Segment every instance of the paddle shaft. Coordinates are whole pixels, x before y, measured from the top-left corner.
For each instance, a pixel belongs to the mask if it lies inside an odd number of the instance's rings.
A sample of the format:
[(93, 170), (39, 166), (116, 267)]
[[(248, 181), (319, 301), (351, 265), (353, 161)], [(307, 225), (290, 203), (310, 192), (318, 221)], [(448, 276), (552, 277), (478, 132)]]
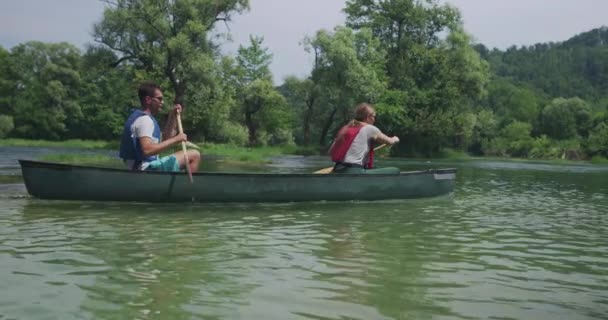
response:
[(374, 151), (376, 151), (386, 146), (387, 146), (387, 144), (383, 144), (379, 146), (375, 148), (374, 147)]
[[(322, 169), (318, 170), (313, 173), (317, 174), (325, 174), (329, 173), (333, 171), (334, 166), (330, 167), (329, 167)], [(387, 146), (387, 144), (383, 144), (379, 146), (375, 148), (374, 147), (374, 151), (376, 151), (386, 146)]]
[[(185, 141), (182, 141), (181, 144), (185, 159), (185, 164), (189, 178), (190, 183), (192, 184), (193, 182), (193, 178), (192, 173), (190, 168), (190, 164), (187, 152), (186, 143)], [(183, 134), (183, 129), (181, 119), (181, 112), (177, 111), (177, 122), (178, 126), (179, 134)]]

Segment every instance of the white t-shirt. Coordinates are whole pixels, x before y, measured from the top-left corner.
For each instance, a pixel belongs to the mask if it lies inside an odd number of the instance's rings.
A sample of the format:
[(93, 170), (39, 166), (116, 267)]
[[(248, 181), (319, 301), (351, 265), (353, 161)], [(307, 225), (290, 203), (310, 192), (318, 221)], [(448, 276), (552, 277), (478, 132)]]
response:
[[(153, 137), (154, 129), (154, 122), (150, 116), (140, 116), (135, 120), (131, 126), (131, 137), (138, 139), (144, 137), (150, 137), (153, 143), (159, 143), (159, 140)], [(127, 160), (125, 162), (129, 169), (133, 168), (134, 160)], [(144, 170), (148, 167), (149, 163), (143, 162), (139, 169)]]
[(359, 132), (353, 141), (347, 152), (345, 156), (344, 161), (346, 163), (358, 164), (363, 165), (368, 162), (368, 157), (370, 148), (372, 145), (373, 141), (381, 132), (378, 128), (373, 125), (369, 124), (361, 128)]

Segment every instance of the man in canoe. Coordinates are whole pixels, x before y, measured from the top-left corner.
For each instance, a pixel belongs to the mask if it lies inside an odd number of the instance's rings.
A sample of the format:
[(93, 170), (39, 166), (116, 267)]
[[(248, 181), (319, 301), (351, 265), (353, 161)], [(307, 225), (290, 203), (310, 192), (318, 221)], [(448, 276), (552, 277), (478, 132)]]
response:
[(355, 112), (355, 119), (350, 122), (339, 130), (329, 151), (331, 155), (332, 161), (336, 163), (332, 172), (337, 173), (376, 174), (399, 173), (399, 168), (389, 167), (374, 169), (373, 165), (374, 143), (378, 143), (392, 145), (400, 141), (397, 136), (389, 137), (381, 132), (375, 125), (376, 112), (370, 104), (362, 103), (357, 106)]
[(138, 93), (141, 106), (140, 110), (134, 110), (128, 118), (124, 126), (121, 141), (119, 155), (130, 169), (135, 170), (179, 171), (189, 165), (191, 172), (197, 171), (200, 161), (200, 153), (195, 150), (187, 150), (188, 164), (183, 152), (179, 151), (161, 158), (159, 154), (173, 146), (187, 140), (187, 136), (183, 133), (179, 134), (175, 131), (177, 114), (182, 108), (180, 104), (176, 104), (170, 112), (163, 132), (171, 136), (161, 141), (161, 131), (158, 123), (154, 117), (163, 108), (163, 94), (159, 85), (151, 82), (144, 82), (139, 86)]

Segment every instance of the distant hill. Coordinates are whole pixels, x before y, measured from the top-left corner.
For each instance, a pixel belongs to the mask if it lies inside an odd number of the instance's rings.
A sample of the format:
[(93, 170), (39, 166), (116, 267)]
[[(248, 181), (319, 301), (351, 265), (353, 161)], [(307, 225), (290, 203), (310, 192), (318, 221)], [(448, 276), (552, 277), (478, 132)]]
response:
[(503, 51), (496, 49), (491, 50), (481, 44), (476, 45), (476, 49), (484, 59), (488, 61), (492, 71), (495, 76), (508, 79), (514, 83), (531, 87), (548, 98), (557, 97), (579, 97), (589, 101), (597, 101), (608, 97), (608, 27), (604, 26), (575, 36), (563, 42), (538, 43), (534, 45), (518, 47), (513, 46)]

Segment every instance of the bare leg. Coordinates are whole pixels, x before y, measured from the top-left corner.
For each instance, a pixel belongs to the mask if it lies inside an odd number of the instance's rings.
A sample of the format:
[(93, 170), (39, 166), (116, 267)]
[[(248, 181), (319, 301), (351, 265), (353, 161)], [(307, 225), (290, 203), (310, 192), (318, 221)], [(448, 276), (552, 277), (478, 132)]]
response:
[[(201, 157), (200, 153), (196, 150), (187, 150), (188, 159), (191, 172), (197, 172), (200, 163)], [(179, 151), (173, 154), (177, 159), (179, 163), (180, 169), (185, 169), (186, 162), (183, 151)]]

